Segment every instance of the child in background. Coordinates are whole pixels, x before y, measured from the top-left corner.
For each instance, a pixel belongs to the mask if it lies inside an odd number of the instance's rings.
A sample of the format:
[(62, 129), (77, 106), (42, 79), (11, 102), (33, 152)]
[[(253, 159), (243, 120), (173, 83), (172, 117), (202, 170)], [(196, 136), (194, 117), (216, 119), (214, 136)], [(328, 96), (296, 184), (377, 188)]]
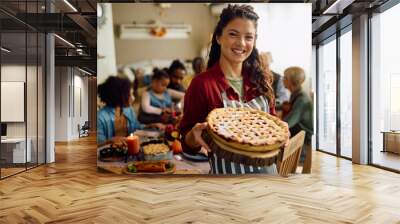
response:
[(138, 130), (146, 128), (157, 128), (161, 130), (165, 129), (165, 125), (158, 123), (153, 123), (145, 125), (138, 122), (134, 111), (131, 106), (134, 100), (133, 89), (129, 79), (122, 77), (111, 76), (102, 84), (98, 86), (98, 92), (100, 99), (106, 105), (97, 112), (97, 140), (98, 144), (103, 143), (108, 140), (118, 141), (121, 139)]
[(142, 97), (141, 106), (138, 119), (143, 123), (156, 123), (160, 122), (166, 124), (173, 123), (174, 107), (173, 98), (179, 101), (183, 99), (184, 93), (167, 88), (170, 82), (170, 77), (165, 71), (161, 70), (155, 69), (152, 79), (151, 84), (149, 89), (143, 93)]

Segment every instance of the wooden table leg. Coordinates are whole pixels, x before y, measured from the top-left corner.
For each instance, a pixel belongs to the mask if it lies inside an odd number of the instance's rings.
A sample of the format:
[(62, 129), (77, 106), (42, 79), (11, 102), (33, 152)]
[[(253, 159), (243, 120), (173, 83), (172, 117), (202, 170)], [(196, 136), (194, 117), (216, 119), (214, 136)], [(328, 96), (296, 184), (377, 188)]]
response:
[(306, 147), (306, 155), (305, 160), (303, 166), (302, 172), (303, 174), (307, 173), (311, 173), (312, 157), (312, 149), (311, 144), (307, 144)]

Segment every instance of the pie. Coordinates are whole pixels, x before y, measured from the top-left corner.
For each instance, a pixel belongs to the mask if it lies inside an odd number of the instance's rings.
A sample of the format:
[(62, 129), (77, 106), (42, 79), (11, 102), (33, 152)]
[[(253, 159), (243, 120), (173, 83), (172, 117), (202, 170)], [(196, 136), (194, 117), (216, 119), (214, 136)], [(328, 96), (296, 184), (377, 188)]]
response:
[(233, 148), (246, 151), (265, 151), (277, 149), (285, 143), (289, 137), (289, 133), (287, 123), (265, 112), (249, 108), (218, 108), (211, 111), (207, 117), (208, 129), (209, 134), (218, 142)]

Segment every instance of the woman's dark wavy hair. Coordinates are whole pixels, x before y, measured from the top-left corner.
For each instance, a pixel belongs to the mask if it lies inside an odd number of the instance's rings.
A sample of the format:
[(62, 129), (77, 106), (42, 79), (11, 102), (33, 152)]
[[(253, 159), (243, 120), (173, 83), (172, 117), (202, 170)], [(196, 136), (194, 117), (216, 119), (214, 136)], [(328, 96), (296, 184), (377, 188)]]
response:
[(101, 100), (102, 101), (108, 106), (113, 107), (124, 107), (129, 106), (129, 100), (130, 94), (131, 84), (128, 78), (119, 77), (115, 76), (111, 76), (102, 84), (98, 86), (98, 93)]
[[(223, 29), (227, 26), (229, 22), (236, 18), (241, 18), (250, 20), (254, 22), (256, 29), (257, 27), (258, 15), (254, 11), (253, 7), (246, 5), (233, 5), (229, 4), (228, 7), (224, 8), (221, 14), (218, 22), (213, 34), (211, 46), (207, 68), (211, 67), (216, 63), (218, 63), (220, 58), (221, 50), (220, 46), (217, 41), (217, 37), (221, 36)], [(268, 98), (270, 105), (273, 105), (275, 100), (272, 85), (272, 74), (262, 69), (260, 65), (258, 50), (254, 47), (249, 57), (244, 61), (243, 66), (244, 70), (249, 72), (250, 76), (250, 81), (255, 85), (258, 90)]]

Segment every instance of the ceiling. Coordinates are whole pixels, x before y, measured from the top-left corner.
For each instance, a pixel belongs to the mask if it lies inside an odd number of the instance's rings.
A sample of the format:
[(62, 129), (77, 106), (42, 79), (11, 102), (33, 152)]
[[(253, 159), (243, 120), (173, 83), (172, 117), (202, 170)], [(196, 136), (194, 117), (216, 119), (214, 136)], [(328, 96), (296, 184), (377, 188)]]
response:
[(333, 35), (338, 31), (351, 24), (354, 17), (356, 17), (363, 13), (373, 12), (381, 6), (390, 0), (312, 0), (311, 2), (313, 3), (312, 32), (313, 44), (317, 44), (324, 40)]
[(40, 51), (44, 46), (44, 44), (37, 44), (37, 39), (36, 35), (46, 32), (55, 33), (58, 37), (55, 38), (55, 44), (56, 66), (78, 66), (88, 71), (93, 74), (96, 74), (97, 61), (96, 52), (97, 43), (96, 39), (97, 31), (97, 27), (96, 0), (35, 0), (29, 1), (23, 0), (0, 0), (0, 24), (2, 32), (2, 45), (13, 50), (7, 56), (8, 60), (12, 60), (23, 59), (27, 53), (28, 58), (36, 57), (36, 51)]

